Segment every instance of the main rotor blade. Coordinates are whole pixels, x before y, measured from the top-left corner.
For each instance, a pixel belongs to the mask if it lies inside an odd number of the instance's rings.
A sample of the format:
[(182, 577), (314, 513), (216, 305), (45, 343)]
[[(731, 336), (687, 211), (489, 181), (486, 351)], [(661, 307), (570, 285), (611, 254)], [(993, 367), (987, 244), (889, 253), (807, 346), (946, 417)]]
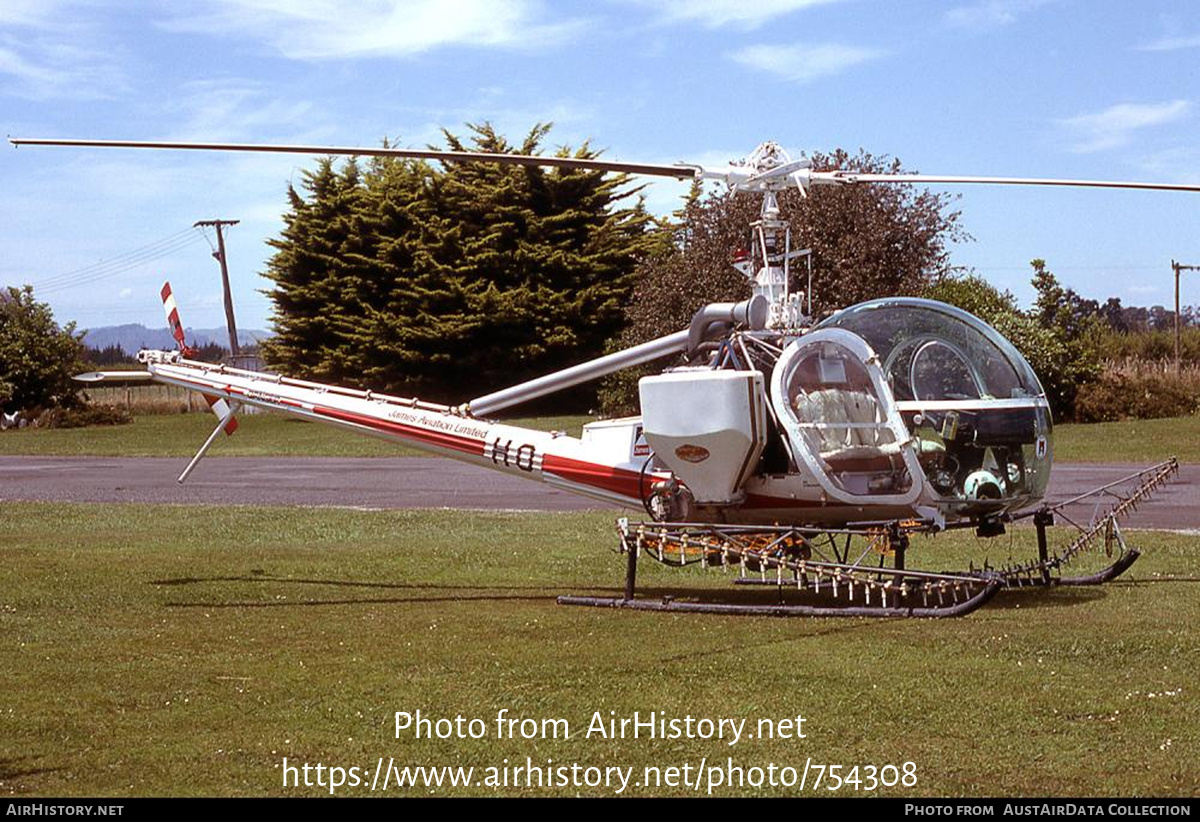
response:
[(985, 184), (1087, 187), (1187, 191), (1200, 192), (1200, 184), (1176, 184), (1129, 181), (1103, 181), (1062, 179), (927, 175), (923, 174), (878, 174), (847, 171), (826, 171), (822, 172), (811, 172), (810, 177), (813, 183), (853, 184), (858, 183), (914, 183)]
[(678, 164), (674, 166), (615, 162), (591, 159), (498, 153), (387, 148), (215, 143), (160, 142), (140, 141), (21, 138), (9, 138), (9, 142), (16, 146), (27, 145), (210, 151), (271, 153), (389, 157), (446, 161), (480, 162), (484, 161), (529, 166), (590, 170), (690, 179), (696, 178), (698, 167)]

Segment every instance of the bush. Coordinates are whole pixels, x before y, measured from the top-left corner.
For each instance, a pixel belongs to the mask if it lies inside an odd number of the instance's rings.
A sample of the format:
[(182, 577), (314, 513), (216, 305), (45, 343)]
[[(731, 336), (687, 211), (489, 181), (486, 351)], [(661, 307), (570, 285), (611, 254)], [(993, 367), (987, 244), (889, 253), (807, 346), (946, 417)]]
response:
[(1109, 368), (1103, 372), (1099, 379), (1081, 386), (1078, 391), (1075, 404), (1075, 417), (1078, 422), (1101, 422), (1186, 416), (1200, 411), (1200, 387), (1188, 380), (1182, 380), (1169, 373), (1149, 373)]
[(10, 287), (0, 289), (0, 401), (10, 410), (32, 409), (37, 407), (70, 406), (76, 403), (76, 387), (71, 377), (83, 369), (81, 334), (76, 334), (73, 322), (61, 328), (55, 323), (48, 305), (35, 301), (31, 287), (20, 288)]
[(132, 423), (134, 417), (125, 409), (117, 406), (88, 404), (68, 408), (59, 406), (44, 410), (34, 418), (33, 426), (41, 428), (76, 428), (100, 425), (118, 425)]
[[(1156, 330), (1136, 332), (1121, 332), (1105, 328), (1096, 333), (1094, 338), (1097, 349), (1104, 359), (1114, 361), (1132, 360), (1174, 362), (1174, 332), (1170, 330)], [(1200, 327), (1181, 328), (1181, 359), (1186, 363), (1200, 363)]]

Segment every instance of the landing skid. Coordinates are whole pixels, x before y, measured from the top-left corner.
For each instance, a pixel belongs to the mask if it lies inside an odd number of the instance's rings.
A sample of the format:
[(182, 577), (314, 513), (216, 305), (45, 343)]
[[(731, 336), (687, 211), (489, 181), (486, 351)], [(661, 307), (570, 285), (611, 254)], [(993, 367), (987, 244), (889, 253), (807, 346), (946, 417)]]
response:
[[(931, 618), (963, 616), (981, 607), (1005, 586), (1000, 574), (946, 574), (904, 570), (902, 556), (908, 537), (897, 527), (845, 529), (834, 532), (800, 529), (627, 522), (618, 522), (622, 549), (627, 558), (624, 597), (561, 596), (558, 604), (654, 611), (761, 616)], [(658, 598), (636, 598), (637, 560), (644, 553), (665, 564), (679, 566), (700, 562), (740, 572), (735, 584), (765, 584), (778, 586), (780, 602), (773, 604), (748, 604), (681, 600), (669, 595)], [(833, 544), (834, 534), (846, 537), (844, 552), (829, 560), (814, 552), (813, 538), (826, 537)], [(892, 545), (897, 567), (888, 569), (865, 563), (883, 545)], [(867, 538), (868, 548), (852, 563), (847, 556), (852, 537)], [(788, 596), (815, 602), (787, 602)], [(754, 568), (761, 577), (748, 576)]]
[[(1036, 586), (1087, 586), (1104, 584), (1117, 578), (1127, 571), (1142, 554), (1127, 544), (1119, 523), (1124, 516), (1133, 511), (1178, 472), (1178, 461), (1173, 458), (1068, 500), (1048, 505), (1011, 517), (1012, 522), (1031, 517), (1037, 532), (1038, 560), (1027, 564), (1000, 569), (984, 569), (989, 573), (999, 573), (1009, 589)], [(1117, 558), (1110, 565), (1095, 573), (1077, 576), (1063, 576), (1060, 571), (1076, 558), (1102, 542), (1107, 556)], [(1046, 528), (1055, 523), (1057, 516), (1079, 531), (1076, 538), (1060, 552), (1049, 554)], [(1095, 499), (1096, 507), (1088, 524), (1077, 523), (1064, 512), (1066, 508)], [(1109, 506), (1101, 512), (1101, 507), (1107, 500)]]
[[(937, 530), (929, 522), (889, 522), (837, 529), (617, 521), (621, 550), (627, 557), (624, 595), (620, 597), (560, 596), (558, 604), (670, 612), (763, 616), (930, 618), (965, 616), (982, 606), (1001, 590), (1034, 587), (1099, 585), (1112, 581), (1130, 569), (1141, 553), (1126, 544), (1118, 521), (1178, 472), (1178, 462), (1172, 459), (1075, 498), (1008, 517), (1009, 522), (1032, 518), (1037, 533), (1038, 559), (1025, 564), (957, 573), (936, 573), (908, 570), (903, 566), (909, 534)], [(636, 596), (637, 562), (644, 553), (666, 565), (681, 566), (697, 563), (739, 572), (733, 584), (775, 586), (779, 591), (779, 602), (771, 605), (681, 600), (669, 595), (656, 598)], [(1097, 573), (1064, 577), (1060, 571), (1101, 541), (1113, 562)], [(1047, 530), (1058, 515), (1080, 532), (1067, 547), (1050, 554)], [(1094, 497), (1100, 501), (1088, 525), (1072, 522), (1063, 509)], [(855, 538), (866, 541), (865, 549), (853, 556), (850, 546)], [(882, 567), (886, 556), (894, 557), (894, 568)], [(1102, 514), (1098, 511), (1104, 499), (1113, 503)], [(787, 601), (789, 597), (817, 602)], [(879, 565), (870, 563), (878, 555)]]

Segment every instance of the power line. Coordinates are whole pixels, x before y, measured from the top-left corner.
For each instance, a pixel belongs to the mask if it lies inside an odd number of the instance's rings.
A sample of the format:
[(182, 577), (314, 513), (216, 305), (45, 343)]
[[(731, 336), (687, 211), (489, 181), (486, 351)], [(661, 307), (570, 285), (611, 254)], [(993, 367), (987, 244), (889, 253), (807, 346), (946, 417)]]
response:
[[(1114, 272), (1129, 271), (1159, 271), (1162, 266), (1142, 265), (1110, 265), (1106, 266), (1062, 265), (1051, 265), (1050, 268), (1054, 271), (1110, 271)], [(1020, 266), (1004, 266), (973, 263), (965, 266), (985, 271), (1032, 271), (1031, 265)]]
[(177, 233), (132, 250), (95, 263), (35, 281), (34, 285), (48, 285), (53, 284), (57, 281), (70, 279), (74, 277), (86, 275), (100, 269), (120, 263), (131, 257), (153, 252), (163, 247), (185, 239), (190, 235), (190, 231), (184, 230)]
[(174, 254), (202, 240), (202, 236), (193, 229), (185, 229), (169, 236), (93, 264), (35, 281), (31, 284), (39, 294), (53, 293), (94, 283), (145, 264)]
[(129, 253), (68, 276), (60, 275), (42, 282), (40, 286), (40, 293), (50, 293), (91, 284), (174, 254), (192, 245), (196, 244), (199, 238), (185, 236), (166, 244), (160, 244), (152, 248), (147, 248), (137, 253)]

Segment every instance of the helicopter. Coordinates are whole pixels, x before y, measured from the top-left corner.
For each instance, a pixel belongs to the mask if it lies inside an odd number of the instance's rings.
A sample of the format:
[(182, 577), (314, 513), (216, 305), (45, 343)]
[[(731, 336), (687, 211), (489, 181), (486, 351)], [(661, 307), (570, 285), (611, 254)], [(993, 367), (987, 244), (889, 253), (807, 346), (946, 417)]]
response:
[[(252, 406), (399, 442), (647, 514), (644, 521), (617, 520), (619, 549), (627, 558), (623, 597), (559, 597), (562, 604), (673, 611), (794, 616), (942, 617), (967, 615), (1006, 587), (1099, 584), (1121, 575), (1139, 556), (1121, 534), (1119, 520), (1178, 471), (1174, 458), (1067, 501), (1044, 503), (1053, 461), (1052, 417), (1045, 392), (1031, 366), (1008, 340), (977, 317), (944, 303), (914, 298), (886, 298), (853, 305), (818, 321), (812, 314), (811, 253), (795, 242), (779, 207), (779, 193), (794, 188), (806, 197), (822, 186), (929, 183), (1026, 185), (1200, 191), (1196, 185), (1080, 180), (866, 173), (816, 169), (805, 156), (794, 160), (778, 143), (762, 143), (746, 159), (720, 166), (635, 164), (589, 158), (390, 148), (9, 138), (15, 146), (27, 145), (377, 156), (457, 162), (491, 162), (715, 181), (763, 200), (758, 217), (748, 228), (750, 246), (732, 263), (750, 282), (750, 298), (701, 307), (686, 329), (455, 405), (438, 404), (197, 361), (188, 347), (169, 283), (161, 294), (178, 350), (142, 350), (140, 378), (201, 393), (219, 421), (178, 479), (182, 483), (223, 433), (232, 434), (239, 408)], [(624, 370), (669, 358), (668, 368), (639, 380), (640, 416), (590, 422), (578, 437), (523, 428), (491, 419), (499, 411)], [(1027, 518), (1036, 526), (1037, 557), (1023, 564), (950, 573), (909, 570), (905, 561), (910, 535), (968, 528), (988, 538)], [(637, 597), (637, 562), (643, 555), (673, 566), (697, 564), (737, 570), (737, 583), (778, 586), (780, 602), (769, 605)], [(1107, 504), (1061, 550), (1049, 551), (1047, 529), (1068, 505), (1093, 499)], [(1097, 574), (1065, 577), (1062, 570), (1079, 555), (1099, 545), (1117, 559)], [(94, 372), (76, 377), (87, 384), (131, 377), (129, 372)], [(808, 262), (808, 290), (792, 290), (793, 269)]]

